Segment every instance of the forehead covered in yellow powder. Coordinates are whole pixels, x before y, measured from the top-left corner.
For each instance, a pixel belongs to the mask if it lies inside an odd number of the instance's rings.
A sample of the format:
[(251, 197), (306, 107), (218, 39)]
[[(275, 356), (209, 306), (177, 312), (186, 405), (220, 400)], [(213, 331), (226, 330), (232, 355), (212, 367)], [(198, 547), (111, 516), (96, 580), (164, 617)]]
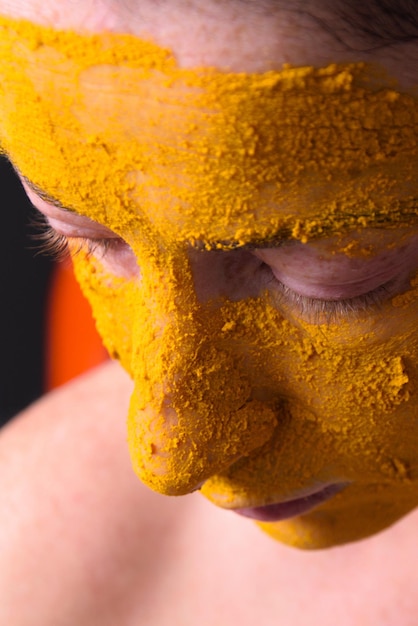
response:
[(175, 241), (200, 241), (208, 245), (236, 245), (277, 236), (292, 237), (306, 241), (309, 236), (384, 222), (406, 223), (416, 214), (418, 121), (418, 102), (409, 95), (397, 92), (391, 82), (363, 63), (335, 65), (320, 69), (287, 67), (262, 74), (227, 73), (210, 69), (179, 69), (170, 52), (131, 36), (115, 35), (78, 36), (4, 19), (0, 21), (0, 142), (19, 168), (32, 181), (74, 209), (123, 233), (133, 228)]

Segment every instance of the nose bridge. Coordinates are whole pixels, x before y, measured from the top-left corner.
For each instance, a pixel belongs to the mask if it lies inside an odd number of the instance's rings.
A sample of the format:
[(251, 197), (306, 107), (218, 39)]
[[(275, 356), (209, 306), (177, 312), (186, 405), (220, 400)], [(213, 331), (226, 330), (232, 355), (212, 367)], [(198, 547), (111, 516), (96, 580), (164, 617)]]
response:
[(129, 440), (134, 468), (142, 480), (152, 488), (165, 494), (178, 495), (192, 491), (213, 474), (223, 470), (240, 457), (259, 447), (270, 438), (276, 425), (276, 418), (273, 410), (253, 396), (251, 381), (247, 374), (243, 358), (232, 349), (224, 339), (224, 321), (221, 309), (199, 304), (194, 294), (192, 276), (186, 253), (178, 253), (177, 257), (166, 255), (163, 268), (155, 266), (144, 275), (139, 297), (138, 309), (143, 312), (137, 319), (134, 333), (136, 338), (132, 361), (132, 370), (135, 382), (128, 420)]

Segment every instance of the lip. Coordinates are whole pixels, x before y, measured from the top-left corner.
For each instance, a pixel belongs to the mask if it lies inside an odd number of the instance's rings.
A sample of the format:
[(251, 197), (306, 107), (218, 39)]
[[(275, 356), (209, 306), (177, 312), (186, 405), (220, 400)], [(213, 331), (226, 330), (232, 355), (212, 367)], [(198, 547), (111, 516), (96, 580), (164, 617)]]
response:
[(237, 514), (263, 522), (276, 522), (292, 518), (306, 513), (310, 511), (328, 500), (347, 487), (347, 483), (330, 484), (321, 489), (299, 498), (257, 507), (248, 507), (232, 509)]

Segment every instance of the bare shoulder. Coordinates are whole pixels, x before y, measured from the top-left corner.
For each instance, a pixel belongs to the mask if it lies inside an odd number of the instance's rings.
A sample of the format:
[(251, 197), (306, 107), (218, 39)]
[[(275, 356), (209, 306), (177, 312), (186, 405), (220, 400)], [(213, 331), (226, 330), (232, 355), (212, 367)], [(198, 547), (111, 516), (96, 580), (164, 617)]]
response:
[[(141, 571), (142, 537), (146, 536), (151, 520), (143, 511), (152, 511), (155, 496), (142, 486), (132, 472), (126, 445), (125, 422), (131, 388), (131, 382), (117, 364), (108, 364), (40, 400), (8, 425), (0, 435), (0, 506), (1, 518), (0, 551), (0, 623), (18, 626), (56, 626), (117, 623), (105, 617), (111, 605), (113, 620), (123, 608), (129, 575)], [(114, 577), (114, 571), (124, 571), (123, 577)], [(115, 579), (109, 584), (110, 573)], [(98, 620), (90, 618), (95, 613)]]
[(51, 487), (47, 479), (56, 479), (65, 472), (70, 458), (74, 459), (73, 476), (82, 475), (87, 466), (98, 466), (101, 462), (105, 467), (108, 456), (119, 452), (118, 440), (124, 436), (124, 426), (131, 388), (130, 380), (117, 364), (109, 363), (45, 396), (13, 420), (0, 432), (1, 478), (6, 493), (19, 482), (23, 490), (25, 484), (32, 489), (35, 482), (46, 489)]

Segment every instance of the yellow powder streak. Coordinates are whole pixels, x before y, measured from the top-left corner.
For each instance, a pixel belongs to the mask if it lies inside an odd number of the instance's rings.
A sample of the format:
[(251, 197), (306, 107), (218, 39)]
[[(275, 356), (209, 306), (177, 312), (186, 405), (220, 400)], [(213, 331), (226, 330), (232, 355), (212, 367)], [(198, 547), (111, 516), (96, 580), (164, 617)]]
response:
[[(351, 480), (354, 485), (331, 502), (329, 517), (315, 513), (294, 522), (265, 526), (272, 535), (295, 546), (318, 547), (364, 537), (391, 523), (417, 504), (416, 395), (409, 372), (415, 373), (418, 356), (416, 285), (371, 319), (366, 313), (339, 323), (315, 323), (278, 302), (270, 292), (238, 302), (223, 299), (202, 303), (196, 298), (188, 250), (195, 244), (204, 255), (282, 236), (306, 243), (313, 237), (342, 235), (369, 227), (396, 228), (413, 225), (417, 217), (418, 103), (412, 96), (397, 91), (389, 79), (364, 63), (283, 69), (262, 74), (226, 73), (210, 68), (191, 70), (179, 68), (170, 52), (128, 35), (79, 35), (0, 18), (0, 143), (22, 173), (68, 207), (111, 228), (132, 246), (142, 277), (127, 279), (108, 274), (97, 259), (81, 254), (74, 259), (78, 278), (91, 303), (101, 335), (112, 355), (121, 361), (136, 383), (128, 421), (129, 443), (134, 469), (145, 483), (164, 494), (185, 494), (206, 480), (203, 492), (222, 506), (255, 505), (286, 497), (313, 481)], [(347, 515), (334, 520), (333, 505), (354, 506), (363, 499), (372, 502), (357, 525)], [(403, 331), (385, 338), (380, 320), (393, 321), (403, 311)]]

